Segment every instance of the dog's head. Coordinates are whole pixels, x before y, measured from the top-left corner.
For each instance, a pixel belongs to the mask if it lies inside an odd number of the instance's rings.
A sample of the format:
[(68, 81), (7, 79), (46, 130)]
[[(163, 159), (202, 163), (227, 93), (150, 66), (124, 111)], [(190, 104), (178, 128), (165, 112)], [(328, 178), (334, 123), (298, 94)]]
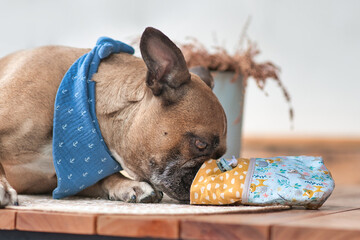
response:
[(123, 165), (133, 173), (137, 179), (150, 182), (156, 188), (166, 193), (171, 197), (179, 200), (188, 201), (190, 197), (190, 187), (195, 175), (205, 160), (222, 157), (226, 150), (226, 143), (227, 123), (224, 111), (216, 96), (211, 89), (211, 80), (204, 81), (197, 75), (189, 72), (183, 55), (178, 47), (166, 36), (161, 32), (153, 28), (147, 28), (142, 35), (140, 46), (142, 56), (147, 67), (146, 83), (148, 90), (130, 121), (132, 121), (126, 131), (126, 152), (123, 156)]

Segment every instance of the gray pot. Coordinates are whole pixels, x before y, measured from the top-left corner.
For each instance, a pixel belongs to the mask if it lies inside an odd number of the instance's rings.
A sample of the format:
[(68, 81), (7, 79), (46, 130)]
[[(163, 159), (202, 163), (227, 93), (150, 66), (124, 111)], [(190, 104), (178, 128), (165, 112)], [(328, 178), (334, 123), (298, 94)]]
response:
[[(243, 79), (241, 75), (233, 84), (231, 81), (235, 73), (231, 72), (213, 72), (215, 85), (213, 90), (215, 94), (218, 98), (224, 109), (227, 117), (227, 122), (228, 126), (227, 133), (227, 151), (224, 157), (226, 158), (230, 158), (234, 155), (236, 158), (240, 157), (241, 147), (242, 130), (243, 110), (244, 103), (243, 84)], [(241, 120), (236, 124), (234, 123), (239, 115)]]

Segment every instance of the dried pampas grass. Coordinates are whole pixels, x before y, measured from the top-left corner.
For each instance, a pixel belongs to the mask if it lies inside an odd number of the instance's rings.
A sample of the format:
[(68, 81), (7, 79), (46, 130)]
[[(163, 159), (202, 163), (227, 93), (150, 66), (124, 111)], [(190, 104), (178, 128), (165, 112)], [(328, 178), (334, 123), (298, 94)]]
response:
[(285, 98), (289, 105), (289, 116), (292, 123), (294, 115), (289, 94), (288, 92), (282, 83), (279, 77), (280, 68), (270, 61), (259, 63), (255, 61), (255, 57), (260, 54), (260, 51), (255, 43), (248, 39), (246, 48), (243, 47), (246, 29), (249, 24), (249, 20), (245, 25), (240, 41), (240, 45), (233, 55), (229, 54), (224, 47), (214, 47), (214, 51), (212, 53), (207, 49), (195, 38), (189, 38), (190, 42), (185, 44), (180, 44), (180, 48), (183, 53), (188, 66), (188, 67), (201, 66), (206, 67), (212, 71), (230, 71), (235, 73), (231, 81), (234, 82), (242, 75), (244, 85), (243, 89), (246, 89), (248, 79), (250, 78), (254, 79), (258, 87), (264, 91), (265, 83), (270, 79), (274, 80), (277, 82), (283, 93)]

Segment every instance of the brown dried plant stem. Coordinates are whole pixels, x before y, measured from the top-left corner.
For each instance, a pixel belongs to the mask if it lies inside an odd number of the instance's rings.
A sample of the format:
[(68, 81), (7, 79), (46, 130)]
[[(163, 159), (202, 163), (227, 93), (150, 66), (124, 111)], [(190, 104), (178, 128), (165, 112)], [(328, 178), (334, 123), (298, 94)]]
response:
[[(214, 53), (210, 53), (200, 42), (193, 38), (191, 43), (181, 45), (181, 49), (183, 53), (188, 66), (188, 67), (201, 66), (207, 67), (210, 71), (228, 71), (235, 72), (231, 82), (235, 82), (242, 75), (244, 87), (243, 88), (244, 94), (247, 84), (247, 82), (250, 77), (254, 79), (259, 88), (264, 91), (264, 87), (268, 79), (272, 79), (277, 82), (283, 93), (285, 98), (289, 105), (289, 113), (290, 121), (293, 122), (294, 115), (290, 97), (288, 92), (282, 83), (279, 77), (280, 68), (271, 62), (270, 61), (259, 63), (255, 61), (255, 58), (260, 52), (255, 43), (248, 40), (248, 46), (245, 50), (239, 49), (234, 55), (230, 55), (223, 47), (216, 47)], [(238, 122), (241, 116), (238, 116), (236, 121)]]

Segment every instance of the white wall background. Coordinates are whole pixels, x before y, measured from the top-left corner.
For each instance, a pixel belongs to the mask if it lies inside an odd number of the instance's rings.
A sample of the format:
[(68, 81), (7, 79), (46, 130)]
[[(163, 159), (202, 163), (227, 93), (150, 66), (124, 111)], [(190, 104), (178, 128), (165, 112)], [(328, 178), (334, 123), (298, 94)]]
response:
[(253, 18), (247, 34), (260, 45), (262, 52), (258, 60), (271, 60), (282, 68), (281, 78), (290, 93), (295, 111), (294, 130), (290, 130), (288, 107), (279, 88), (272, 82), (266, 86), (268, 98), (250, 81), (247, 91), (245, 106), (244, 129), (245, 135), (257, 134), (304, 135), (360, 136), (360, 79), (359, 75), (360, 63), (360, 1), (354, 0), (342, 1), (328, 0), (306, 1), (266, 0), (253, 1), (235, 0), (231, 1), (189, 0), (174, 1), (164, 0), (64, 0), (60, 1), (50, 0), (0, 0), (0, 57), (20, 49), (44, 45), (57, 44), (91, 48), (99, 36), (108, 36), (129, 42), (133, 38), (141, 33), (147, 25), (159, 28), (172, 39), (182, 43), (188, 35), (195, 37), (210, 48), (214, 43), (214, 35), (231, 53), (238, 42), (241, 29), (249, 15)]

